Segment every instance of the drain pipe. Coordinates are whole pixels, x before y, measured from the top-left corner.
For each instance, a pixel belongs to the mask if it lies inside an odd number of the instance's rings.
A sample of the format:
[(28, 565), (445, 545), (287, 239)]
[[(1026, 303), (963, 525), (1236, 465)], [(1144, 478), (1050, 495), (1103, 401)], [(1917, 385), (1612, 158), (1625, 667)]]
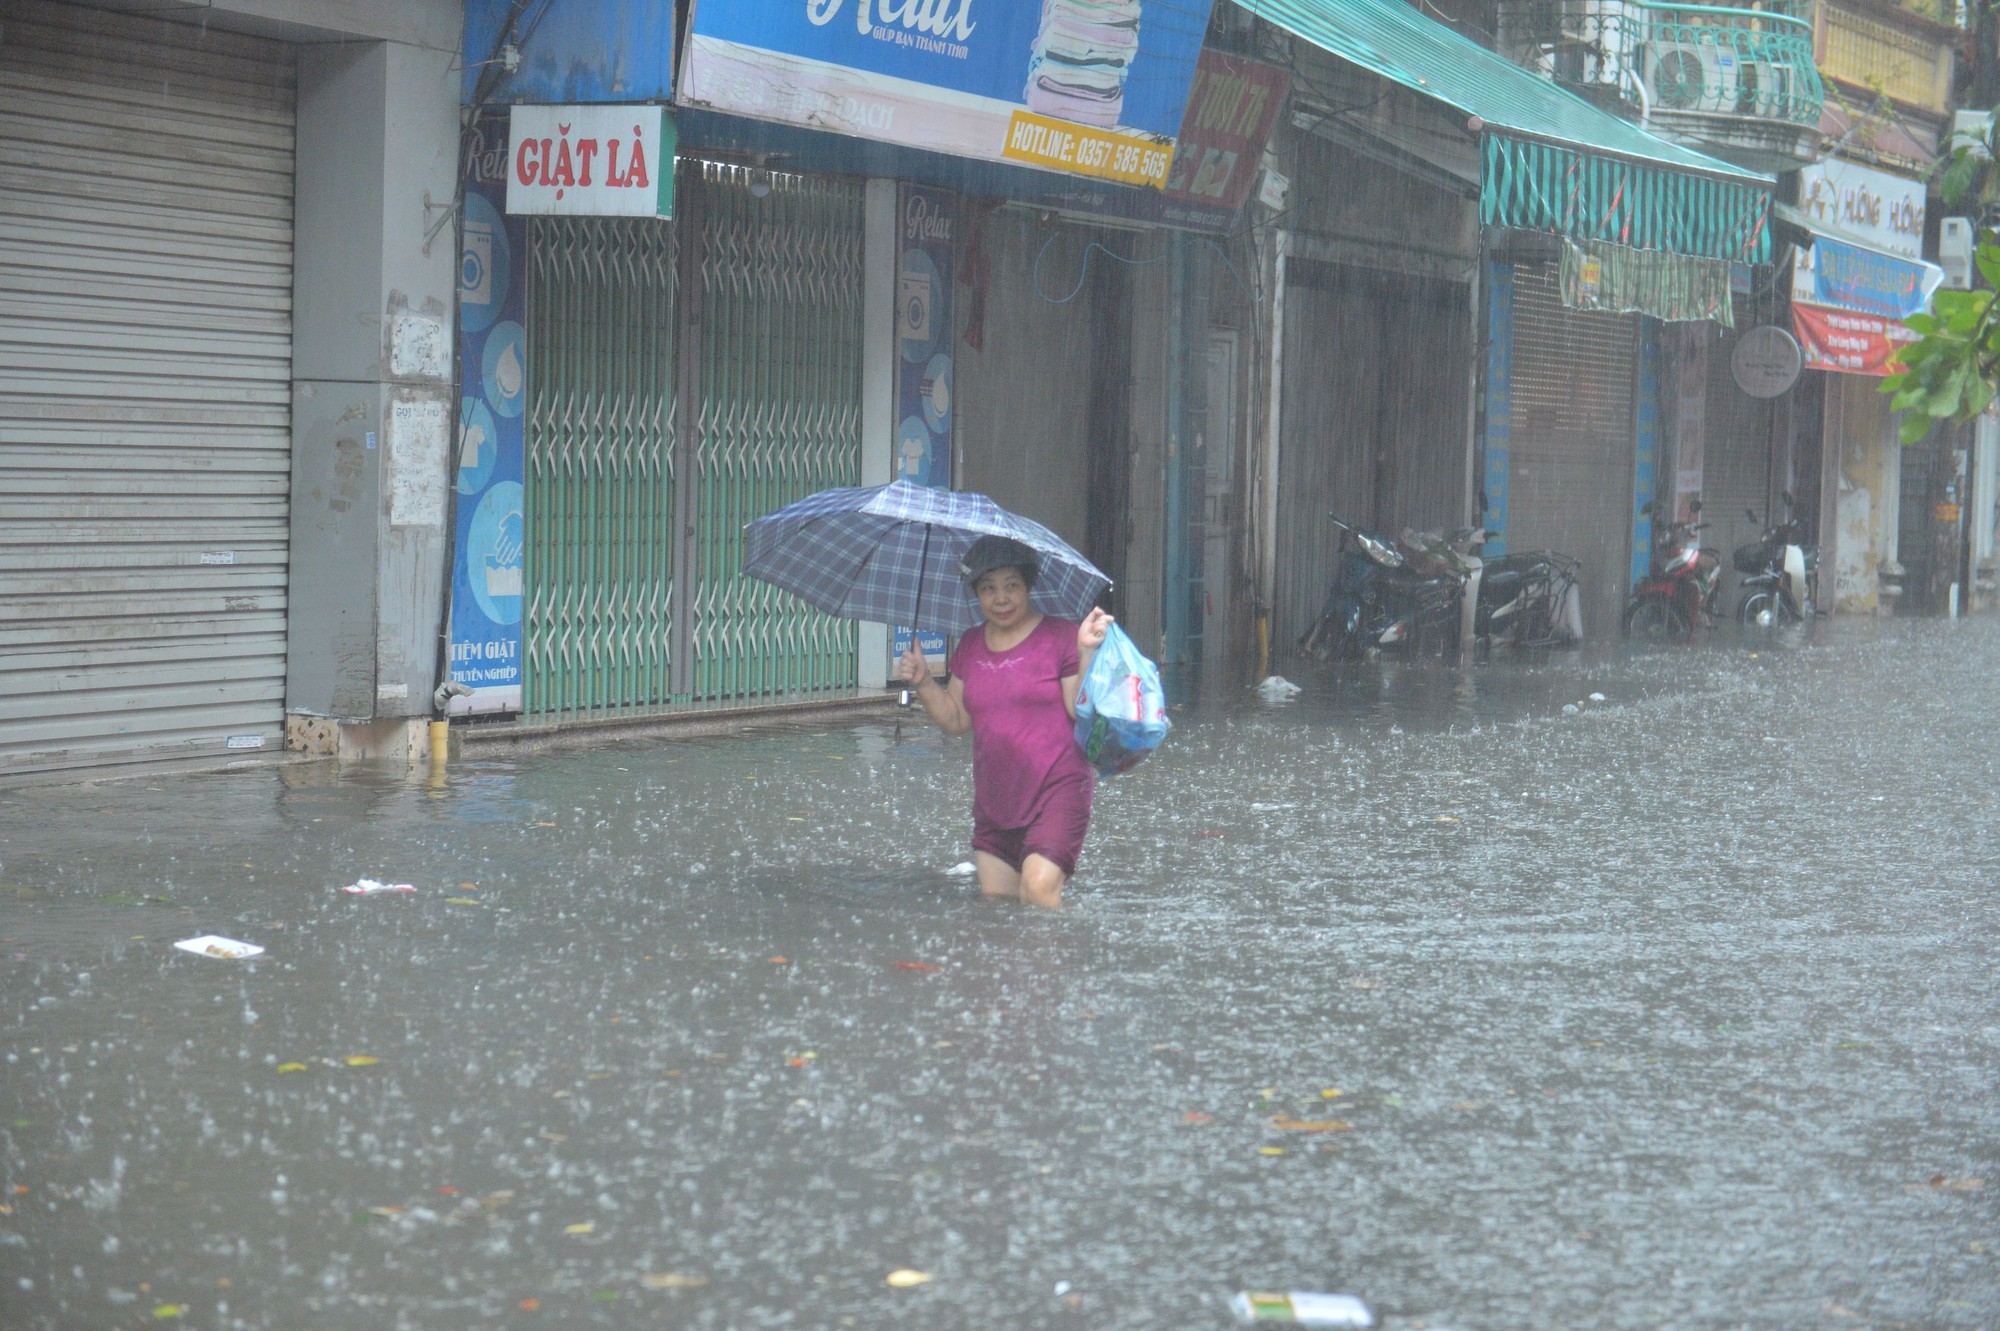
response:
[(1642, 129), (1650, 129), (1651, 106), (1650, 98), (1643, 81), (1634, 69), (1627, 65), (1621, 69), (1622, 81), (1627, 81), (1636, 92), (1641, 114), (1640, 125)]
[(431, 767), (434, 772), (442, 772), (448, 761), (449, 739), (449, 723), (445, 715), (447, 707), (453, 698), (471, 695), (474, 691), (468, 686), (455, 680), (448, 680), (439, 685), (432, 696), (435, 715), (429, 724)]

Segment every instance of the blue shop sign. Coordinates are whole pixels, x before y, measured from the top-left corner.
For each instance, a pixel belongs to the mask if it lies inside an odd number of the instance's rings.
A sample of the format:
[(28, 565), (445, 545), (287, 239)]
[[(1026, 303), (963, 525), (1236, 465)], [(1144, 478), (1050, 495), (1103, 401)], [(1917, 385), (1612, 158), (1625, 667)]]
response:
[(1795, 271), (1794, 299), (1901, 320), (1925, 309), (1943, 274), (1936, 266), (1839, 241), (1819, 235), (1809, 250), (1801, 252)]
[(964, 156), (1007, 161), (1126, 184), (1163, 187), (1213, 0), (1169, 4), (1150, 0), (698, 0), (691, 20), (678, 91), (683, 104)]
[[(551, 0), (523, 7), (514, 0), (464, 0), (462, 103), (471, 103), (483, 77), (488, 83), (491, 103), (577, 104), (669, 101), (672, 93), (676, 6), (653, 0)], [(505, 47), (511, 44), (518, 53), (518, 68), (507, 72)], [(519, 15), (519, 27), (509, 30), (508, 18)]]

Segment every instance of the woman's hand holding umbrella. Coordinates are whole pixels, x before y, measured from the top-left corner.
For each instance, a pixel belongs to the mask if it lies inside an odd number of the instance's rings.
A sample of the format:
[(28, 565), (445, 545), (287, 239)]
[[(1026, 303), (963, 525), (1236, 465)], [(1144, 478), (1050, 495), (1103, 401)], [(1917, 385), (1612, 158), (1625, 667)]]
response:
[(896, 663), (895, 672), (896, 678), (909, 685), (933, 721), (948, 734), (961, 735), (970, 731), (970, 721), (965, 712), (955, 681), (953, 688), (948, 689), (938, 684), (916, 634), (912, 634), (910, 645)]

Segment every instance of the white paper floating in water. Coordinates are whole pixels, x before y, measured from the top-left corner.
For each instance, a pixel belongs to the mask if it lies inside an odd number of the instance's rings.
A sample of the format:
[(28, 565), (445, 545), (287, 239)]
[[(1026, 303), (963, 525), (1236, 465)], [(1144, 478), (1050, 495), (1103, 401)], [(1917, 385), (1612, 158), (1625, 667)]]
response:
[(977, 867), (975, 863), (970, 861), (963, 861), (949, 868), (945, 872), (948, 876), (959, 877), (968, 877), (976, 875)]
[(363, 878), (352, 884), (344, 886), (339, 890), (345, 893), (357, 895), (368, 895), (386, 892), (415, 892), (415, 887), (410, 884), (390, 884), (367, 878)]
[(1580, 713), (1582, 709), (1578, 704), (1574, 703), (1564, 704), (1562, 711), (1567, 715), (1572, 715)]
[(1589, 695), (1588, 700), (1592, 702), (1603, 702), (1607, 700), (1606, 695), (1601, 692), (1594, 692)]
[(1286, 700), (1297, 696), (1303, 692), (1303, 688), (1278, 675), (1273, 675), (1264, 679), (1257, 687), (1257, 691), (1267, 700), (1273, 701)]
[(267, 950), (261, 946), (220, 936), (204, 935), (174, 942), (174, 947), (194, 954), (222, 959), (248, 959), (262, 954)]

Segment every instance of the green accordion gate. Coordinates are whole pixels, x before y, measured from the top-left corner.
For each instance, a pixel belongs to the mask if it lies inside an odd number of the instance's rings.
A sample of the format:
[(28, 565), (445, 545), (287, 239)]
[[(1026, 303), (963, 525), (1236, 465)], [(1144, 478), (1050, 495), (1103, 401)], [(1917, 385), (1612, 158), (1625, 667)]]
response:
[(670, 538), (673, 513), (675, 238), (672, 226), (650, 219), (536, 218), (530, 224), (528, 299), (529, 399), (524, 462), (524, 713), (541, 719), (666, 704), (671, 698), (670, 622), (675, 593)]
[(851, 182), (779, 175), (753, 195), (749, 170), (689, 161), (677, 181), (678, 219), (537, 218), (530, 226), (527, 307), (530, 382), (525, 450), (524, 717), (544, 721), (640, 713), (682, 704), (823, 692), (855, 684), (858, 630), (741, 573), (743, 523), (821, 488), (859, 482), (862, 188)]
[(796, 597), (740, 576), (744, 523), (818, 490), (860, 481), (863, 191), (858, 183), (796, 176), (773, 176), (768, 196), (754, 197), (743, 169), (704, 163), (699, 427), (697, 445), (698, 586), (693, 596), (693, 692), (702, 699), (814, 691), (855, 685), (858, 627), (814, 611)]

